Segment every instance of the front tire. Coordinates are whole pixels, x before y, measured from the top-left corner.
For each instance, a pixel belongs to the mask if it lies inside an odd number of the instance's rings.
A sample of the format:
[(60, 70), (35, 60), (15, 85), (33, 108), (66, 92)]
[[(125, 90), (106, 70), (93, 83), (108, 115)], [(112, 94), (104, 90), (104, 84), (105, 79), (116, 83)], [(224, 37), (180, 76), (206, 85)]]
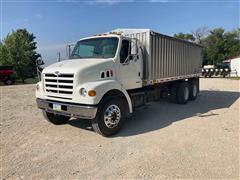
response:
[(122, 125), (125, 120), (127, 116), (128, 109), (128, 105), (126, 101), (122, 98), (112, 98), (114, 99), (107, 98), (100, 103), (97, 115), (92, 121), (92, 126), (95, 132), (107, 137), (115, 134), (121, 129)]
[(43, 114), (46, 120), (51, 123), (57, 125), (66, 124), (69, 120), (71, 118), (66, 116), (54, 114), (49, 112), (47, 112), (43, 110)]

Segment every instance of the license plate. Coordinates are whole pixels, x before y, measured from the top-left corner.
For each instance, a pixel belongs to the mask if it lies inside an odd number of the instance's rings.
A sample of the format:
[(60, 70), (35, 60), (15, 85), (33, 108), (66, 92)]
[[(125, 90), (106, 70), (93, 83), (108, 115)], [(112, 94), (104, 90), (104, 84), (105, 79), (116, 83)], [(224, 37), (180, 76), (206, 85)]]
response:
[(59, 104), (53, 104), (53, 110), (57, 111), (61, 111), (61, 105)]

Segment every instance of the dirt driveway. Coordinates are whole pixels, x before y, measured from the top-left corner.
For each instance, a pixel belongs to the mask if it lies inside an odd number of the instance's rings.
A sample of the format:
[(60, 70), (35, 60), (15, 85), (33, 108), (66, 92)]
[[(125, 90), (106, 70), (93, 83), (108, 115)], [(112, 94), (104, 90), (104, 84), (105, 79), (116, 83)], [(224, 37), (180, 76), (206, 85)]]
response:
[(36, 86), (32, 85), (1, 86), (1, 108), (1, 171), (2, 179), (40, 179), (71, 179), (75, 178), (82, 179), (159, 179), (163, 178), (172, 179), (180, 178), (189, 179), (195, 178), (202, 179), (218, 178), (229, 179), (239, 179), (239, 143), (240, 95), (239, 86), (240, 81), (220, 79), (201, 79), (201, 93), (196, 101), (190, 102), (186, 105), (178, 105), (170, 103), (166, 100), (152, 103), (146, 107), (139, 109), (134, 113), (133, 118), (126, 122), (121, 132), (112, 138), (105, 138), (93, 132), (89, 120), (72, 120), (67, 125), (55, 126), (45, 121), (40, 111), (36, 108), (34, 92)]

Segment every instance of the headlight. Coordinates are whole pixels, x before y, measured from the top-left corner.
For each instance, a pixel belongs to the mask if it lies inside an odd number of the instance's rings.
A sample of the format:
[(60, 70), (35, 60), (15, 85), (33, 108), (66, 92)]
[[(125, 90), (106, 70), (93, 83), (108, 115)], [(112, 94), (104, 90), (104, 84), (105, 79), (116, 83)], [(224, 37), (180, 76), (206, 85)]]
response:
[(79, 92), (81, 94), (79, 95), (86, 96), (87, 94), (87, 90), (85, 88), (81, 88)]

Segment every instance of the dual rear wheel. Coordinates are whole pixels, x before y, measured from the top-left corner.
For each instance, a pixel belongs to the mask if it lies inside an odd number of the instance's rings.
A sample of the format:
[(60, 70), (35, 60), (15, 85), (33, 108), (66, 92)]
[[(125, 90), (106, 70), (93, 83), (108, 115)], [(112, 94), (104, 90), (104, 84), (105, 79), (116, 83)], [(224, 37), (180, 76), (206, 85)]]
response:
[(173, 102), (180, 104), (185, 104), (189, 101), (187, 100), (195, 100), (197, 97), (198, 93), (198, 89), (196, 81), (192, 80), (194, 81), (175, 82), (177, 83), (172, 84), (170, 93), (170, 97)]

